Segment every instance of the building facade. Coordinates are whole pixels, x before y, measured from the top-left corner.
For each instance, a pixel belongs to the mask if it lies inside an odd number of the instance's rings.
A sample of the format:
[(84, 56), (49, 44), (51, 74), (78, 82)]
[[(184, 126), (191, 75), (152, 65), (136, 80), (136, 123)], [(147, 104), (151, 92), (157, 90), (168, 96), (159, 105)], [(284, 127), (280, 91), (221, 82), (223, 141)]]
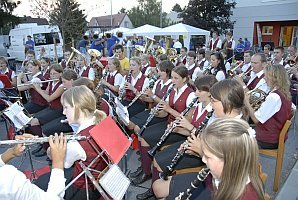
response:
[(236, 6), (233, 12), (232, 20), (235, 21), (233, 33), (236, 40), (240, 38), (248, 38), (248, 40), (253, 42), (253, 45), (260, 47), (268, 43), (272, 46), (282, 46), (286, 47), (290, 45), (294, 45), (298, 47), (298, 0), (236, 0)]

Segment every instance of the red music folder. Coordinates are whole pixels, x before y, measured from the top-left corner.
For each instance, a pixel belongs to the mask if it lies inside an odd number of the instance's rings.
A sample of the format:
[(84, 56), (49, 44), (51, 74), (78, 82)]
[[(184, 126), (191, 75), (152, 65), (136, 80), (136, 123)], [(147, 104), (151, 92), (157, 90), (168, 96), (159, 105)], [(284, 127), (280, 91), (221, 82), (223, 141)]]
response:
[(102, 121), (90, 130), (90, 134), (91, 136), (97, 144), (102, 150), (106, 150), (111, 159), (114, 164), (118, 164), (128, 149), (131, 144), (130, 140), (128, 139), (122, 131), (117, 125), (111, 117), (109, 116)]
[(11, 88), (11, 83), (7, 75), (3, 74), (0, 74), (0, 81), (4, 84), (4, 88)]

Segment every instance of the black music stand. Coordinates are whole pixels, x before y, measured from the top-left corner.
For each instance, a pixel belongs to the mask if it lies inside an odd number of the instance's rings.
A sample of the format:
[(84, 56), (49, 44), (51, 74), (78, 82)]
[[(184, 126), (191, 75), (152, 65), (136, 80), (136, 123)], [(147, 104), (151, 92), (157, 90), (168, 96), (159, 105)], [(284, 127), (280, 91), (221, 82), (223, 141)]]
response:
[[(99, 158), (102, 158), (105, 163), (109, 166), (113, 164), (118, 164), (127, 151), (131, 144), (130, 140), (126, 137), (111, 117), (107, 117), (102, 121), (90, 130), (90, 136), (93, 140), (89, 139), (88, 141), (93, 148), (94, 148), (98, 155), (94, 158), (88, 166), (85, 166), (80, 160), (80, 165), (83, 170), (80, 174), (71, 181), (60, 194), (69, 188), (77, 179), (83, 175), (85, 175), (86, 189), (87, 199), (89, 199), (88, 186), (88, 177), (95, 187), (100, 193), (104, 199), (111, 199), (107, 193), (91, 173), (92, 171), (97, 173), (102, 174), (103, 172), (90, 168)], [(103, 150), (101, 152), (98, 147)], [(108, 159), (107, 161), (106, 156)]]

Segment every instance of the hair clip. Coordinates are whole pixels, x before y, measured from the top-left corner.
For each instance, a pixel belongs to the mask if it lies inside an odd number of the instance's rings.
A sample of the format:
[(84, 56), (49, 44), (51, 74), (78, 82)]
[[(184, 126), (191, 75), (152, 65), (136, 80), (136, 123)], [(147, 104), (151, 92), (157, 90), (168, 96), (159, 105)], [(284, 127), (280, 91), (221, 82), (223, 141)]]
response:
[(247, 130), (250, 137), (251, 138), (255, 138), (256, 136), (256, 131), (250, 127), (247, 129)]

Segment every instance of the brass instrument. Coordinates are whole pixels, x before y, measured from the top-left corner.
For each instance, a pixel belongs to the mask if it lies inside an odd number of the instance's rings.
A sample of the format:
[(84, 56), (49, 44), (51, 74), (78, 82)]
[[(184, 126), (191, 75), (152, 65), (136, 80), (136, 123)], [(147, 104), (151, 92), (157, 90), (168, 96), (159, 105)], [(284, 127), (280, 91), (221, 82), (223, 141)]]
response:
[(267, 93), (260, 89), (259, 88), (264, 84), (262, 84), (260, 85), (254, 89), (248, 92), (247, 91), (247, 95), (249, 95), (249, 102), (252, 107), (254, 110), (258, 110), (263, 102), (267, 99), (265, 98), (269, 95)]
[(211, 63), (204, 69), (203, 74), (206, 75), (211, 75), (212, 73), (211, 74), (212, 67), (212, 63)]
[(41, 81), (34, 83), (36, 82), (30, 82), (22, 84), (17, 85), (17, 87), (28, 86), (35, 84), (47, 83), (50, 82), (55, 81), (59, 81), (59, 79), (52, 79), (54, 80), (49, 80)]
[(166, 41), (165, 48), (167, 52), (167, 48), (168, 50), (173, 42), (173, 38), (171, 37), (166, 37)]
[(66, 62), (66, 66), (68, 66), (70, 62), (76, 55), (76, 54), (81, 55), (82, 55), (82, 53), (73, 47), (71, 47), (72, 51), (71, 55), (70, 56)]
[[(49, 137), (42, 137), (38, 138), (33, 138), (21, 140), (4, 140), (0, 141), (0, 145), (12, 145), (21, 144), (28, 145), (37, 144), (41, 144), (45, 143), (49, 141)], [(89, 139), (85, 136), (77, 135), (65, 135), (66, 140), (86, 140)], [(53, 139), (54, 141), (54, 136)]]
[(149, 48), (153, 43), (155, 40), (156, 39), (146, 36), (145, 35), (145, 39), (146, 41), (145, 46), (143, 50), (143, 53), (147, 53), (147, 52)]
[(157, 47), (157, 52), (158, 54), (156, 55), (165, 54), (166, 54), (166, 49), (160, 46)]
[(143, 54), (144, 50), (144, 46), (140, 45), (135, 45), (135, 56), (139, 57), (142, 52)]
[(89, 48), (88, 53), (91, 57), (91, 62), (95, 60), (97, 58), (102, 56), (102, 53), (96, 49), (90, 49)]
[(228, 74), (230, 77), (234, 77), (236, 75), (234, 74), (235, 70), (236, 70), (241, 66), (242, 66), (244, 62), (242, 60), (238, 65), (233, 68), (232, 68), (228, 70)]

